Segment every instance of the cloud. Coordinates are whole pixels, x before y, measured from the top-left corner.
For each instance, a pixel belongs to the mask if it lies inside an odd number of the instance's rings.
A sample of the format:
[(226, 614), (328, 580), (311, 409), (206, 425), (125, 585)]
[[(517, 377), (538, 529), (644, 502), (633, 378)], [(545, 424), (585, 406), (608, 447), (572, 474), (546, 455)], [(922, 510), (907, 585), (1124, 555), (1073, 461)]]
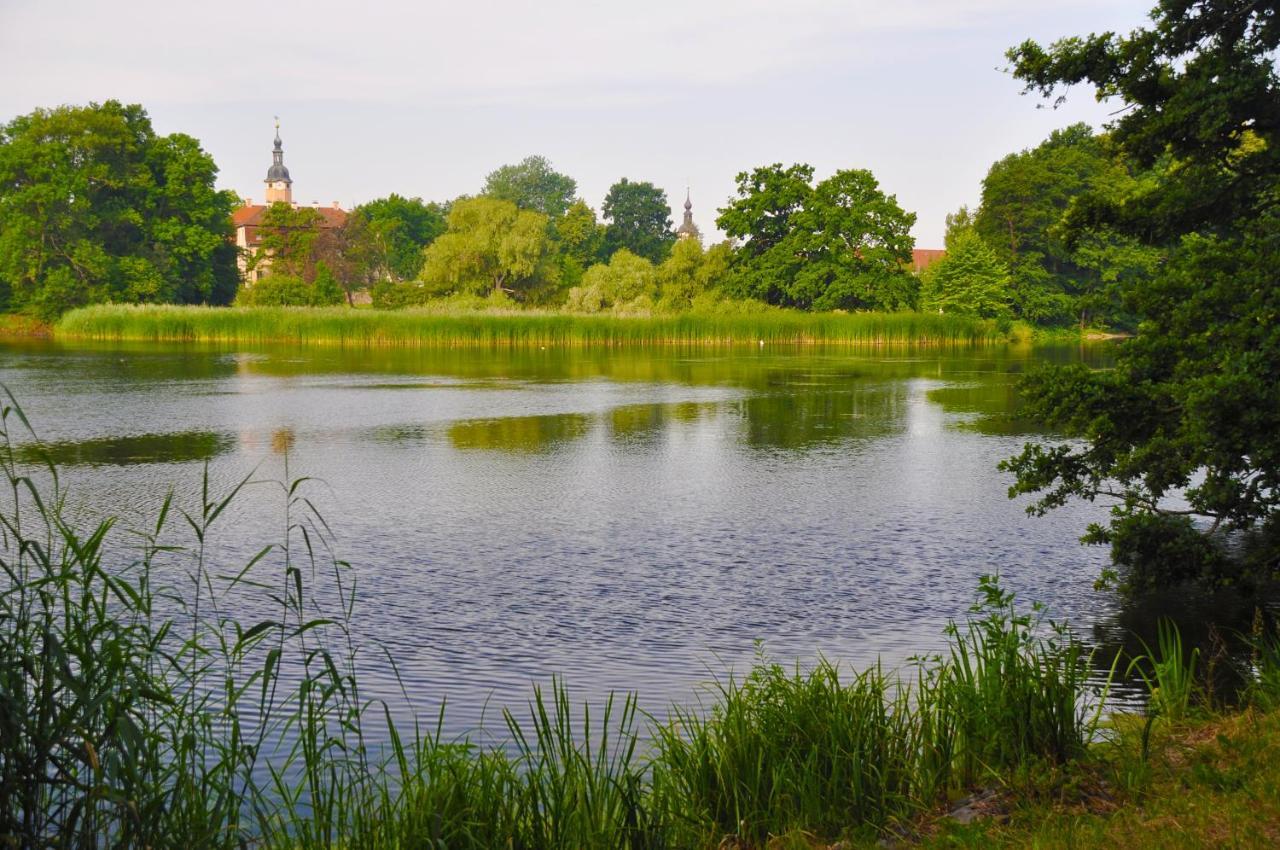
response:
[[(471, 102), (555, 105), (613, 94), (645, 100), (685, 87), (742, 86), (785, 70), (845, 67), (876, 55), (886, 40), (908, 50), (921, 34), (965, 30), (1026, 9), (1016, 0), (904, 0), (895, 3), (876, 0), (654, 0), (635, 4), (550, 0), (539, 2), (343, 2), (284, 0), (267, 4), (213, 4), (175, 0), (136, 0), (112, 5), (95, 0), (10, 0), (0, 13), (0, 76), (33, 102), (58, 103), (116, 96), (148, 103), (196, 103), (231, 99), (267, 102), (337, 100), (435, 105)], [(1061, 6), (1100, 6), (1100, 0), (1076, 0)]]

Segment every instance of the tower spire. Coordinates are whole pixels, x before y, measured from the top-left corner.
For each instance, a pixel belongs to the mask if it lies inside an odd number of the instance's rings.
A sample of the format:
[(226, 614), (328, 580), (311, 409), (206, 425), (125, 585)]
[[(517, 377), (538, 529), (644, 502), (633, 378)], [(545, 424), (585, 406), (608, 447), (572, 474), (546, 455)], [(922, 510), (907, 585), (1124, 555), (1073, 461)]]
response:
[(266, 193), (267, 204), (280, 203), (292, 203), (291, 185), (292, 181), (288, 170), (283, 161), (283, 149), (279, 131), (279, 117), (275, 115), (275, 134), (272, 157), (272, 164), (268, 171), (265, 182), (267, 186)]
[(677, 238), (681, 240), (688, 239), (701, 240), (700, 232), (693, 221), (690, 188), (686, 186), (686, 200), (684, 204), (684, 209), (683, 222), (676, 232)]

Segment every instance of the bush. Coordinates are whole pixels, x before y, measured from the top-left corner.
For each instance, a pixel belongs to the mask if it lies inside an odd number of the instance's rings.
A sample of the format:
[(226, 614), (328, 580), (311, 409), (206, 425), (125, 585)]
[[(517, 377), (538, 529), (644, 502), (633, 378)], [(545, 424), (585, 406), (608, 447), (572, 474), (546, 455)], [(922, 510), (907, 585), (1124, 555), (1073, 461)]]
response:
[(290, 306), (334, 306), (346, 303), (345, 293), (331, 276), (318, 275), (315, 284), (308, 284), (300, 278), (286, 275), (272, 275), (261, 279), (253, 284), (242, 287), (235, 299), (236, 306), (258, 306), (267, 307)]

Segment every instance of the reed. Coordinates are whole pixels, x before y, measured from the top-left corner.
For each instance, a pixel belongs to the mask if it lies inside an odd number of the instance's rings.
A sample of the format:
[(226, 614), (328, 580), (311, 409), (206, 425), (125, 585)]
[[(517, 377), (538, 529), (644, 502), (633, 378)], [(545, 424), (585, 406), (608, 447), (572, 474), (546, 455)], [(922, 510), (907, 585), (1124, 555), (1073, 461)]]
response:
[[(32, 465), (40, 446), (29, 434), (19, 452), (9, 432), (31, 428), (12, 399), (0, 412), (0, 770), (0, 836), (15, 847), (213, 847), (587, 848), (762, 847), (774, 836), (866, 837), (1006, 771), (1076, 758), (1092, 739), (1103, 695), (1091, 695), (1085, 681), (1086, 655), (1064, 629), (1046, 631), (991, 579), (983, 583), (976, 615), (952, 630), (949, 651), (922, 661), (918, 677), (905, 679), (879, 668), (847, 673), (831, 662), (787, 670), (762, 655), (741, 680), (730, 676), (711, 691), (709, 704), (672, 710), (663, 721), (639, 715), (634, 697), (610, 699), (602, 706), (577, 705), (562, 682), (533, 694), (527, 715), (505, 712), (506, 747), (443, 739), (443, 711), (432, 727), (396, 725), (386, 707), (362, 697), (350, 625), (358, 601), (349, 566), (334, 555), (329, 528), (312, 506), (305, 478), (278, 484), (283, 534), (242, 565), (221, 564), (209, 554), (248, 478), (224, 493), (211, 492), (207, 472), (198, 505), (186, 510), (166, 499), (131, 560), (123, 561), (111, 520), (80, 530), (62, 510), (66, 497), (54, 464)], [(243, 623), (234, 614), (245, 592), (273, 600), (273, 615)]]
[(57, 337), (105, 340), (322, 344), (359, 347), (388, 346), (418, 347), (511, 346), (569, 347), (667, 345), (883, 345), (887, 344), (966, 345), (1007, 342), (1013, 331), (986, 319), (923, 313), (810, 314), (776, 309), (746, 314), (703, 315), (698, 314), (640, 317), (560, 314), (531, 311), (482, 312), (423, 310), (384, 311), (341, 308), (221, 308), (186, 306), (135, 306), (101, 305), (72, 310), (61, 319), (54, 330)]
[(1143, 682), (1148, 692), (1148, 714), (1153, 718), (1158, 717), (1173, 721), (1180, 721), (1186, 718), (1197, 689), (1196, 670), (1200, 654), (1198, 646), (1186, 652), (1180, 632), (1175, 623), (1167, 618), (1161, 618), (1157, 624), (1157, 641), (1154, 649), (1142, 642), (1144, 653), (1131, 661), (1127, 673), (1135, 673)]

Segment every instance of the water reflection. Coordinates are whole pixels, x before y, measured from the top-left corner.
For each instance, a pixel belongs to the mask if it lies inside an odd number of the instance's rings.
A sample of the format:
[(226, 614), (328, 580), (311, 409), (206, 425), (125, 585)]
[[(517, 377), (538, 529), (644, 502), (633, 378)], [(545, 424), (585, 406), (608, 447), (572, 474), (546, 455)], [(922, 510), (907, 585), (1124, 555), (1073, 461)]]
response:
[(182, 463), (209, 460), (232, 450), (235, 445), (235, 437), (228, 434), (204, 431), (190, 431), (179, 433), (110, 437), (72, 441), (21, 444), (14, 452), (20, 462), (41, 464), (51, 462), (58, 466), (128, 465), (162, 463)]
[(674, 404), (651, 404), (620, 406), (609, 411), (606, 418), (609, 433), (615, 439), (635, 439), (654, 435), (665, 430), (675, 423), (689, 424), (714, 416), (721, 406), (716, 404), (689, 402)]
[(560, 414), (543, 416), (509, 417), (499, 419), (458, 422), (448, 428), (448, 440), (453, 447), (461, 449), (484, 449), (523, 453), (538, 453), (550, 450), (558, 445), (584, 436), (590, 428), (592, 418), (579, 414)]

